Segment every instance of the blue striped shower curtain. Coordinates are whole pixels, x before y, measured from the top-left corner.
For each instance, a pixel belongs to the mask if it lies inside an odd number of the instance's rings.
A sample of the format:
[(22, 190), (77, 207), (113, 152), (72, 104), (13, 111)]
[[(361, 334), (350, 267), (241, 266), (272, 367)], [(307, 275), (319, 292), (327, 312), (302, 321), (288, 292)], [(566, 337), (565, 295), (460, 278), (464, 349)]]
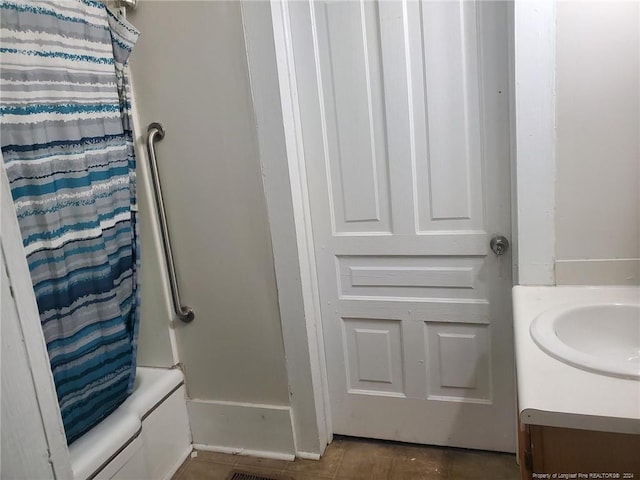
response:
[(107, 10), (104, 4), (89, 0), (58, 0), (54, 1), (1, 0), (0, 7), (0, 137), (2, 154), (18, 217), (50, 360), (68, 443), (72, 442), (114, 410), (131, 392), (134, 383), (138, 316), (135, 162), (129, 113), (129, 94), (125, 65), (139, 32)]

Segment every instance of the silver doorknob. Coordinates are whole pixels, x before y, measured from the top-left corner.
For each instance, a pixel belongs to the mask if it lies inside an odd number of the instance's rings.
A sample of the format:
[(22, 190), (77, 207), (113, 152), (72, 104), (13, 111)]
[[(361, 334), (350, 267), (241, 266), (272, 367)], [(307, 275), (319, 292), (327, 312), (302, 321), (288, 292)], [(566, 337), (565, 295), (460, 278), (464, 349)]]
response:
[(491, 239), (490, 244), (490, 248), (495, 254), (499, 256), (505, 254), (509, 247), (509, 242), (507, 238), (501, 235), (496, 235)]

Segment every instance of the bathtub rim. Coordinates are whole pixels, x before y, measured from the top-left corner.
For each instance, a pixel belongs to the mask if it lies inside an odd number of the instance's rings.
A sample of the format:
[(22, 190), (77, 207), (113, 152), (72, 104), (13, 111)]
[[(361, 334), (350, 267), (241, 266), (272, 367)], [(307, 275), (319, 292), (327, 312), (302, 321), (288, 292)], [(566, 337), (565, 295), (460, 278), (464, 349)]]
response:
[(165, 401), (184, 385), (184, 373), (177, 368), (137, 367), (136, 372), (136, 379), (133, 393), (110, 415), (69, 446), (70, 461), (74, 480), (90, 480), (96, 477), (102, 471), (142, 434), (143, 421)]

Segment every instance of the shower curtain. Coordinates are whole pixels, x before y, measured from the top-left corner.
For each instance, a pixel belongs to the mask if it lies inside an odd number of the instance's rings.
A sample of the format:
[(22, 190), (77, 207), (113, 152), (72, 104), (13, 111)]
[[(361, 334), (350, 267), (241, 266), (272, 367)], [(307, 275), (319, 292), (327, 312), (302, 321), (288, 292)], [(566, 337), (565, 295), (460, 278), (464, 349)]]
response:
[(129, 115), (129, 93), (125, 65), (139, 32), (105, 8), (104, 4), (90, 0), (58, 0), (54, 1), (2, 0), (0, 6), (0, 139), (5, 168), (11, 188), (36, 297), (68, 443), (76, 439), (119, 406), (134, 387), (138, 319), (138, 262), (136, 222), (135, 161)]

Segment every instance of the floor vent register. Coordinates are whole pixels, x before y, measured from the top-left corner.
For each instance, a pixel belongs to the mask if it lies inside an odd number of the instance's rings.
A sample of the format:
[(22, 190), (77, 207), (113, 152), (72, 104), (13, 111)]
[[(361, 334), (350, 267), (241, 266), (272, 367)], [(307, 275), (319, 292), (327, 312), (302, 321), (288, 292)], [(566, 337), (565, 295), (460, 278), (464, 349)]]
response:
[(244, 472), (237, 470), (233, 470), (226, 479), (229, 480), (293, 480), (292, 477), (289, 477), (276, 474), (269, 474), (265, 475), (257, 473)]

